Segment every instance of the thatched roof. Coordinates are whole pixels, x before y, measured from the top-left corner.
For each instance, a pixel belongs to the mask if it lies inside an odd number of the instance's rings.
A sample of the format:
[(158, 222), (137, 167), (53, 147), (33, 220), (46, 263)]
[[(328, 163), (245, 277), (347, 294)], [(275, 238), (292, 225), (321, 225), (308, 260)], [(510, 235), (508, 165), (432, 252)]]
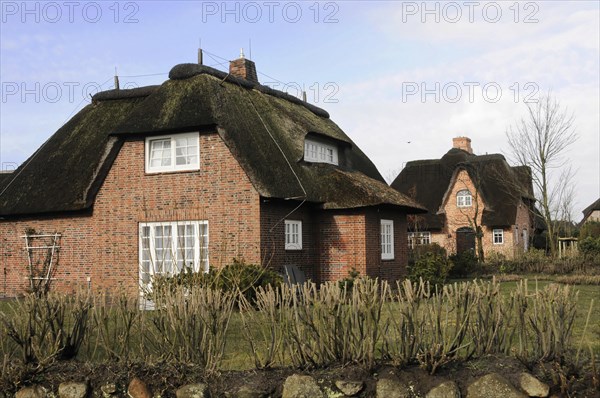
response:
[[(85, 210), (91, 208), (96, 194), (118, 152), (124, 138), (171, 132), (196, 131), (217, 131), (245, 171), (260, 195), (264, 197), (306, 199), (328, 209), (352, 208), (377, 205), (389, 205), (403, 208), (409, 212), (419, 213), (425, 211), (418, 203), (388, 187), (374, 165), (354, 143), (329, 117), (325, 111), (282, 92), (273, 90), (204, 66), (185, 64), (173, 67), (169, 79), (159, 86), (127, 90), (112, 90), (96, 94), (92, 102), (55, 133), (35, 155), (15, 172), (16, 177), (0, 200), (0, 212), (3, 216)], [(315, 134), (337, 142), (340, 149), (340, 167), (303, 162), (304, 139), (307, 134)]]
[(600, 198), (583, 210), (583, 216), (584, 214), (583, 220), (586, 220), (593, 211), (600, 210)]
[(436, 230), (443, 228), (445, 221), (445, 215), (440, 211), (444, 197), (454, 176), (461, 169), (466, 170), (477, 188), (485, 204), (482, 216), (483, 225), (500, 227), (514, 225), (518, 206), (522, 199), (533, 201), (533, 191), (529, 168), (523, 166), (517, 167), (510, 167), (501, 154), (484, 155), (478, 156), (459, 149), (453, 148), (444, 155), (441, 159), (421, 160), (409, 162), (392, 184), (393, 188), (421, 203), (429, 210), (428, 214), (422, 216), (423, 220), (420, 224), (425, 228)]
[(12, 179), (12, 173), (10, 172), (0, 172), (0, 192), (2, 192), (4, 185), (8, 182), (11, 177)]

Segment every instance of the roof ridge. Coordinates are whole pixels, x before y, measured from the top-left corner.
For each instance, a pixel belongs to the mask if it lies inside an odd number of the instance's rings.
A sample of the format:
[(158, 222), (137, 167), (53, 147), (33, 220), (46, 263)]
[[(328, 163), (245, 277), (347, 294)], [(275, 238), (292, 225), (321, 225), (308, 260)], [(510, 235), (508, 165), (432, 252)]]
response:
[(185, 63), (174, 66), (169, 73), (169, 79), (174, 80), (182, 80), (194, 77), (198, 75), (207, 74), (227, 82), (235, 84), (247, 89), (254, 89), (265, 94), (289, 101), (295, 104), (303, 106), (318, 116), (326, 118), (330, 117), (329, 113), (323, 109), (302, 100), (294, 96), (282, 91), (273, 89), (267, 86), (234, 76), (230, 74), (214, 68), (203, 65), (191, 63)]
[(150, 95), (160, 87), (160, 85), (151, 85), (147, 86), (143, 86), (134, 88), (126, 89), (112, 89), (99, 92), (92, 96), (92, 102), (113, 100), (126, 99), (145, 97)]

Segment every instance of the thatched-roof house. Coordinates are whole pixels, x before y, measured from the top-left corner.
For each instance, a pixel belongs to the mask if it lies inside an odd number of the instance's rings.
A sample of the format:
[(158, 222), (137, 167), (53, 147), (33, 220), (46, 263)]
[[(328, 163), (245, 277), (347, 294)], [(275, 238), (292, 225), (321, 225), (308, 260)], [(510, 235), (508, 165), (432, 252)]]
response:
[(584, 223), (593, 221), (600, 222), (600, 198), (583, 210), (583, 218), (580, 224), (581, 225), (585, 224)]
[(459, 252), (475, 249), (475, 228), (480, 225), (483, 235), (482, 244), (485, 252), (499, 252), (510, 257), (519, 251), (527, 250), (534, 230), (534, 199), (531, 175), (529, 168), (522, 166), (511, 168), (501, 154), (475, 155), (471, 147), (471, 140), (465, 136), (453, 139), (453, 147), (440, 159), (409, 161), (392, 184), (393, 188), (421, 203), (428, 209), (428, 214), (409, 217), (409, 244), (438, 243), (450, 252)]
[(89, 104), (64, 125), (18, 169), (0, 182), (0, 231), (4, 281), (0, 285), (0, 295), (15, 295), (29, 283), (28, 252), (22, 250), (28, 241), (59, 233), (60, 255), (52, 273), (53, 283), (62, 287), (84, 284), (94, 287), (109, 287), (121, 284), (130, 291), (149, 284), (153, 275), (175, 273), (188, 266), (198, 270), (221, 266), (238, 257), (283, 271), (285, 266), (295, 266), (316, 282), (344, 278), (353, 267), (365, 275), (394, 279), (403, 275), (406, 262), (406, 215), (426, 211), (416, 201), (388, 187), (372, 162), (323, 110), (287, 94), (259, 85), (253, 62), (242, 58), (232, 61), (229, 74), (198, 64), (178, 65), (171, 70), (168, 80), (161, 85), (127, 90), (112, 90), (98, 93)]

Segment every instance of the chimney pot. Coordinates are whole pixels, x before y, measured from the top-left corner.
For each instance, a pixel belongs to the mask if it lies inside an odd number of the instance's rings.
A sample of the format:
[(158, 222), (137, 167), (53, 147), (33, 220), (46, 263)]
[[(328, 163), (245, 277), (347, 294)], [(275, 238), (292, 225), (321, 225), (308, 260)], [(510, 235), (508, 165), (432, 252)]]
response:
[(471, 145), (471, 139), (467, 137), (463, 136), (459, 137), (457, 137), (453, 138), (453, 148), (461, 149), (462, 150), (467, 152), (473, 155), (473, 151)]

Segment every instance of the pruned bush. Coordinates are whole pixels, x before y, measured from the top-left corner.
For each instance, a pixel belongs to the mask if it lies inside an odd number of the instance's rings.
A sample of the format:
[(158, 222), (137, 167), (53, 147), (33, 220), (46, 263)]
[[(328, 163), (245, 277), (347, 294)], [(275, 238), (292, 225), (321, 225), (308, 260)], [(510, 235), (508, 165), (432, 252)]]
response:
[(148, 328), (144, 342), (152, 348), (151, 352), (160, 356), (156, 359), (173, 359), (180, 363), (193, 363), (200, 364), (209, 374), (217, 371), (222, 360), (226, 341), (226, 336), (237, 294), (231, 291), (225, 292), (220, 290), (194, 286), (189, 289), (180, 286), (173, 291), (166, 291), (155, 311), (150, 319), (153, 327)]
[(0, 319), (4, 325), (4, 333), (18, 346), (23, 363), (48, 364), (57, 359), (71, 359), (76, 357), (86, 336), (89, 326), (89, 315), (92, 304), (91, 296), (86, 293), (79, 293), (72, 295), (66, 295), (51, 292), (41, 297), (32, 293), (17, 301), (12, 305), (8, 314), (0, 313)]

